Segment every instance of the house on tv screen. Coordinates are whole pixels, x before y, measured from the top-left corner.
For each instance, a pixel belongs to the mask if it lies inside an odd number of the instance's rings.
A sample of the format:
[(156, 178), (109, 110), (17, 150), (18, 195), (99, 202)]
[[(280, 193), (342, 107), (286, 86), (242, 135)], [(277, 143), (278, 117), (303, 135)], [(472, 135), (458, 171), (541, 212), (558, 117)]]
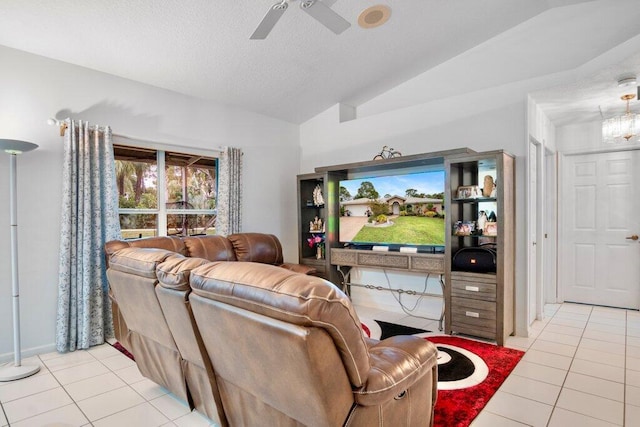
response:
[(409, 215), (424, 215), (429, 211), (434, 212), (439, 215), (443, 210), (442, 205), (444, 200), (434, 198), (404, 197), (395, 195), (390, 197), (377, 199), (361, 198), (350, 200), (340, 202), (340, 207), (344, 209), (344, 215), (349, 216), (371, 216), (371, 205), (376, 202), (380, 202), (387, 203), (389, 207), (389, 214), (396, 215), (401, 215), (401, 211)]

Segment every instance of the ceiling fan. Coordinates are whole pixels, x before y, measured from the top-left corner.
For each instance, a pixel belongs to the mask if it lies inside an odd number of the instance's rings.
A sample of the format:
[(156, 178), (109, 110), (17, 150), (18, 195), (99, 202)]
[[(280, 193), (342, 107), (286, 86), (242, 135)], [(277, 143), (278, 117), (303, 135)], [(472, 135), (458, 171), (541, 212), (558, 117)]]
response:
[[(329, 6), (318, 0), (300, 0), (300, 8), (336, 34), (340, 34), (350, 27), (350, 23), (335, 12)], [(270, 32), (289, 6), (289, 3), (297, 0), (284, 0), (271, 6), (271, 7), (250, 38), (251, 39), (265, 39)]]

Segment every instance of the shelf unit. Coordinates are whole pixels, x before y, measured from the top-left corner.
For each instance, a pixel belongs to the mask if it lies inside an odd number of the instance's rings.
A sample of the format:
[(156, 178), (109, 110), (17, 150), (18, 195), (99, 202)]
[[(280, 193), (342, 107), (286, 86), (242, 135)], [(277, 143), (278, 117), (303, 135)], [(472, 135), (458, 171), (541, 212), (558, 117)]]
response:
[[(341, 287), (343, 286), (343, 277), (338, 271), (336, 265), (331, 262), (331, 249), (344, 247), (339, 240), (339, 220), (340, 216), (339, 207), (339, 184), (341, 180), (347, 179), (359, 174), (371, 175), (382, 174), (398, 170), (415, 170), (436, 165), (444, 165), (444, 160), (447, 156), (470, 154), (476, 152), (467, 148), (449, 150), (404, 156), (380, 160), (373, 160), (351, 163), (319, 167), (315, 168), (315, 173), (298, 175), (298, 203), (299, 219), (298, 223), (299, 237), (299, 263), (316, 266), (321, 276)], [(325, 234), (325, 258), (317, 261), (312, 248), (306, 249), (308, 247), (305, 227), (308, 228), (308, 222), (314, 218), (302, 208), (306, 205), (306, 200), (310, 198), (317, 182), (323, 183), (325, 203), (324, 211), (319, 213), (326, 219)]]
[(298, 244), (299, 250), (299, 263), (316, 268), (318, 276), (326, 278), (326, 268), (325, 257), (317, 258), (317, 253), (316, 248), (308, 246), (308, 239), (314, 236), (321, 236), (325, 240), (326, 223), (325, 226), (325, 231), (312, 231), (309, 224), (316, 218), (318, 218), (325, 222), (327, 217), (326, 214), (325, 204), (319, 205), (314, 204), (313, 193), (317, 186), (321, 188), (324, 196), (326, 193), (324, 186), (324, 174), (313, 174), (299, 175), (297, 182), (298, 206), (298, 218), (299, 240)]
[[(466, 148), (373, 161), (369, 161), (316, 168), (315, 173), (298, 176), (298, 207), (299, 263), (315, 266), (319, 274), (349, 292), (348, 272), (351, 267), (392, 269), (411, 271), (416, 269), (416, 262), (437, 262), (438, 257), (444, 258), (442, 267), (429, 266), (430, 272), (444, 271), (445, 332), (466, 334), (495, 340), (499, 345), (503, 345), (507, 336), (514, 332), (515, 208), (514, 193), (515, 177), (514, 173), (515, 161), (513, 156), (500, 150), (480, 153)], [(432, 165), (443, 165), (445, 172), (445, 201), (446, 222), (444, 256), (427, 257), (390, 252), (384, 254), (352, 249), (344, 249), (339, 240), (339, 186), (340, 180), (363, 174), (382, 174), (399, 170), (413, 170)], [(494, 244), (497, 251), (496, 273), (482, 273), (463, 271), (452, 271), (452, 257), (459, 249), (478, 246), (486, 243)], [(454, 235), (455, 226), (458, 221), (477, 221), (479, 211), (494, 212), (497, 220), (491, 227), (491, 235), (474, 232), (467, 235)], [(317, 260), (315, 249), (308, 246), (309, 222), (316, 216), (325, 220), (325, 257)], [(485, 175), (491, 175), (496, 184), (496, 192), (486, 197), (479, 192), (458, 195), (458, 187), (467, 185), (482, 188)], [(307, 206), (317, 184), (323, 187), (325, 206)]]
[[(317, 275), (335, 283), (340, 283), (340, 276), (335, 266), (331, 265), (330, 258), (331, 248), (339, 246), (337, 224), (339, 220), (339, 202), (337, 192), (339, 181), (345, 177), (343, 173), (326, 171), (307, 174), (297, 175), (298, 210), (298, 233), (299, 263), (317, 268)], [(324, 237), (324, 249), (321, 258), (317, 258), (317, 249), (308, 245), (308, 239), (315, 235)], [(324, 200), (324, 205), (316, 206), (313, 202), (313, 193), (316, 186), (320, 186)], [(309, 223), (313, 221), (316, 217), (322, 219), (324, 226), (324, 233), (310, 230)]]
[[(492, 339), (502, 346), (507, 336), (514, 332), (514, 288), (515, 248), (514, 157), (500, 150), (465, 156), (456, 156), (445, 159), (446, 185), (450, 196), (446, 198), (447, 226), (445, 248), (445, 281), (448, 285), (445, 290), (445, 304), (448, 308), (445, 320), (445, 332), (449, 334), (457, 332)], [(462, 248), (479, 246), (485, 244), (495, 246), (497, 255), (495, 272), (484, 273), (453, 270), (452, 258)], [(491, 176), (496, 184), (495, 193), (488, 197), (459, 197), (459, 187), (477, 186), (482, 189), (485, 176)], [(481, 211), (495, 213), (496, 223), (489, 226), (490, 236), (478, 230), (469, 230), (468, 226), (458, 226), (459, 222), (468, 224), (477, 222)]]

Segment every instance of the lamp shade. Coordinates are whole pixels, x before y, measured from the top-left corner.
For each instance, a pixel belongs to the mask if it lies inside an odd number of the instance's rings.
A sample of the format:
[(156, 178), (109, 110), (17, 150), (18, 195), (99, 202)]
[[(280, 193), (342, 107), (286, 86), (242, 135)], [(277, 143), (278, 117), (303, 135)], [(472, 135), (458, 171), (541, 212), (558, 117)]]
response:
[(34, 150), (39, 146), (36, 144), (19, 140), (7, 139), (0, 139), (0, 149), (10, 154), (18, 154)]

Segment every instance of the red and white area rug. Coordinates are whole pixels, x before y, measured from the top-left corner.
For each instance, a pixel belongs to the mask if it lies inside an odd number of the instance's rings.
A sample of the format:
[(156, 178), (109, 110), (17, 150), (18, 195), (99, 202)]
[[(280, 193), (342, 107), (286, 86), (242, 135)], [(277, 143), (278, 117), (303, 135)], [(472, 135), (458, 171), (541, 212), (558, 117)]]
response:
[(438, 395), (435, 410), (434, 427), (467, 427), (484, 407), (522, 357), (524, 352), (464, 338), (443, 335), (424, 330), (396, 325), (391, 323), (361, 318), (364, 333), (372, 338), (382, 339), (395, 335), (414, 335), (422, 337), (436, 344), (439, 351), (438, 360)]
[[(439, 351), (438, 360), (438, 394), (435, 410), (434, 427), (467, 427), (484, 407), (522, 357), (525, 352), (463, 338), (443, 335), (420, 329), (369, 319), (361, 319), (363, 332), (368, 336), (375, 339), (382, 339), (396, 335), (416, 335), (435, 343)], [(134, 356), (117, 342), (112, 345), (133, 360)]]

